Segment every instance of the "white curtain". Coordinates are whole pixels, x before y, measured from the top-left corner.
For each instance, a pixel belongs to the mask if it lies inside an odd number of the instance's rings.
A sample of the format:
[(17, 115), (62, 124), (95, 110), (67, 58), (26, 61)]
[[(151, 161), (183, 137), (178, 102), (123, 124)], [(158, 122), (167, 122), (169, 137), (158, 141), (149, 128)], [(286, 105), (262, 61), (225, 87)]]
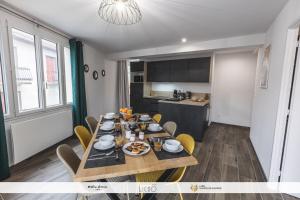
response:
[(124, 107), (129, 107), (130, 103), (129, 96), (129, 87), (128, 76), (127, 61), (125, 60), (121, 60), (117, 62), (117, 78), (118, 96), (118, 102), (119, 108)]

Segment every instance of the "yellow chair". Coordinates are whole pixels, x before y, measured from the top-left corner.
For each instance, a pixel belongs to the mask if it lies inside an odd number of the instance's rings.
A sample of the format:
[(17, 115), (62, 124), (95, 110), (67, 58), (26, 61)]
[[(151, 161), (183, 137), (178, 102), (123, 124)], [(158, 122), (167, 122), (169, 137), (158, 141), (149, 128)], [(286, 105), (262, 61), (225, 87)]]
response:
[(87, 148), (91, 139), (92, 139), (92, 136), (88, 130), (88, 129), (83, 126), (76, 126), (74, 129), (75, 133), (77, 136), (84, 150), (84, 152)]
[[(192, 154), (194, 150), (195, 146), (195, 141), (193, 137), (187, 134), (184, 134), (184, 133), (177, 136), (176, 139), (181, 142), (181, 143), (185, 149), (189, 154)], [(165, 171), (155, 171), (157, 172), (153, 172), (138, 174), (135, 175), (137, 183), (138, 182), (156, 182), (159, 178), (164, 172)], [(177, 170), (172, 176), (169, 181), (172, 182), (180, 182), (184, 175), (187, 168), (188, 167), (181, 167), (183, 168), (178, 168)], [(181, 192), (180, 195), (181, 199), (183, 199)]]
[(162, 115), (160, 114), (156, 114), (153, 116), (153, 120), (158, 123), (159, 123), (162, 117)]

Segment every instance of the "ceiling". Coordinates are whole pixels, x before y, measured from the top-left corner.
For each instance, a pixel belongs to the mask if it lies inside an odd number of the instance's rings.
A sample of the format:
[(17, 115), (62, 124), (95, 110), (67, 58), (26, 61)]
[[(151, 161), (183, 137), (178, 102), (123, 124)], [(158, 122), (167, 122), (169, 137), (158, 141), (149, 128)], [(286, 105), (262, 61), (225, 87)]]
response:
[(98, 10), (101, 0), (3, 0), (13, 6), (71, 35), (82, 39), (99, 48), (106, 53), (110, 53), (131, 50), (158, 47), (160, 46), (180, 44), (182, 36), (188, 39), (187, 43), (202, 41), (221, 38), (252, 34), (265, 32), (288, 0), (185, 0), (136, 0), (140, 6), (143, 16), (142, 20), (139, 24), (133, 25), (123, 26), (108, 24), (100, 19), (98, 15)]

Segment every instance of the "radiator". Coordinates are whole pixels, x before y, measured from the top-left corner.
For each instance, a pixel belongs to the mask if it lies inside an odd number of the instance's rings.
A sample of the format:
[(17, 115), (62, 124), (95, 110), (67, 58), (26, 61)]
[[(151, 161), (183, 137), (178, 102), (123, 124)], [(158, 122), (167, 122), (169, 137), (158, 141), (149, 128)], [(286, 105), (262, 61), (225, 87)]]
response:
[(37, 118), (15, 123), (11, 124), (12, 141), (13, 145), (14, 164), (18, 163), (53, 145), (72, 135), (72, 113), (69, 109), (68, 111), (64, 111)]

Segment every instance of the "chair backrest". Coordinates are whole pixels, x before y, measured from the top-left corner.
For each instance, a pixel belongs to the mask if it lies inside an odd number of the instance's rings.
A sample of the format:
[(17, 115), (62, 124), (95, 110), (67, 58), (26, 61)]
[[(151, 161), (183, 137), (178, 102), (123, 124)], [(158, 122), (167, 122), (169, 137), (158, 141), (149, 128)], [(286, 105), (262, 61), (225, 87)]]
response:
[(163, 126), (164, 130), (165, 130), (173, 136), (175, 133), (177, 129), (177, 125), (176, 123), (172, 121), (170, 121), (166, 122)]
[(98, 123), (98, 122), (95, 118), (91, 116), (87, 116), (85, 119), (86, 123), (87, 123), (90, 130), (90, 132), (92, 135), (95, 131), (97, 127)]
[(192, 154), (194, 150), (195, 146), (195, 142), (194, 138), (191, 135), (183, 133), (181, 134), (180, 134), (175, 138), (179, 141), (180, 141), (183, 146), (188, 153)]
[[(194, 150), (195, 146), (195, 141), (193, 137), (187, 134), (183, 134), (185, 133), (179, 135), (175, 138), (179, 141), (180, 141), (183, 146), (188, 153), (192, 154)], [(185, 173), (186, 169), (186, 167), (182, 167), (182, 168), (177, 169), (177, 171), (173, 174), (171, 179), (175, 182), (179, 182), (181, 180)]]
[(74, 131), (78, 138), (84, 150), (84, 152), (87, 148), (90, 141), (92, 137), (92, 136), (88, 130), (89, 129), (87, 129), (83, 126), (76, 126), (74, 129)]
[(61, 161), (66, 167), (72, 176), (74, 176), (75, 175), (77, 171), (81, 161), (80, 159), (70, 146), (65, 144), (61, 144), (63, 145), (58, 146), (56, 150), (56, 152), (58, 157)]
[(156, 114), (153, 116), (153, 120), (158, 123), (159, 123), (162, 117), (162, 115), (160, 114)]

